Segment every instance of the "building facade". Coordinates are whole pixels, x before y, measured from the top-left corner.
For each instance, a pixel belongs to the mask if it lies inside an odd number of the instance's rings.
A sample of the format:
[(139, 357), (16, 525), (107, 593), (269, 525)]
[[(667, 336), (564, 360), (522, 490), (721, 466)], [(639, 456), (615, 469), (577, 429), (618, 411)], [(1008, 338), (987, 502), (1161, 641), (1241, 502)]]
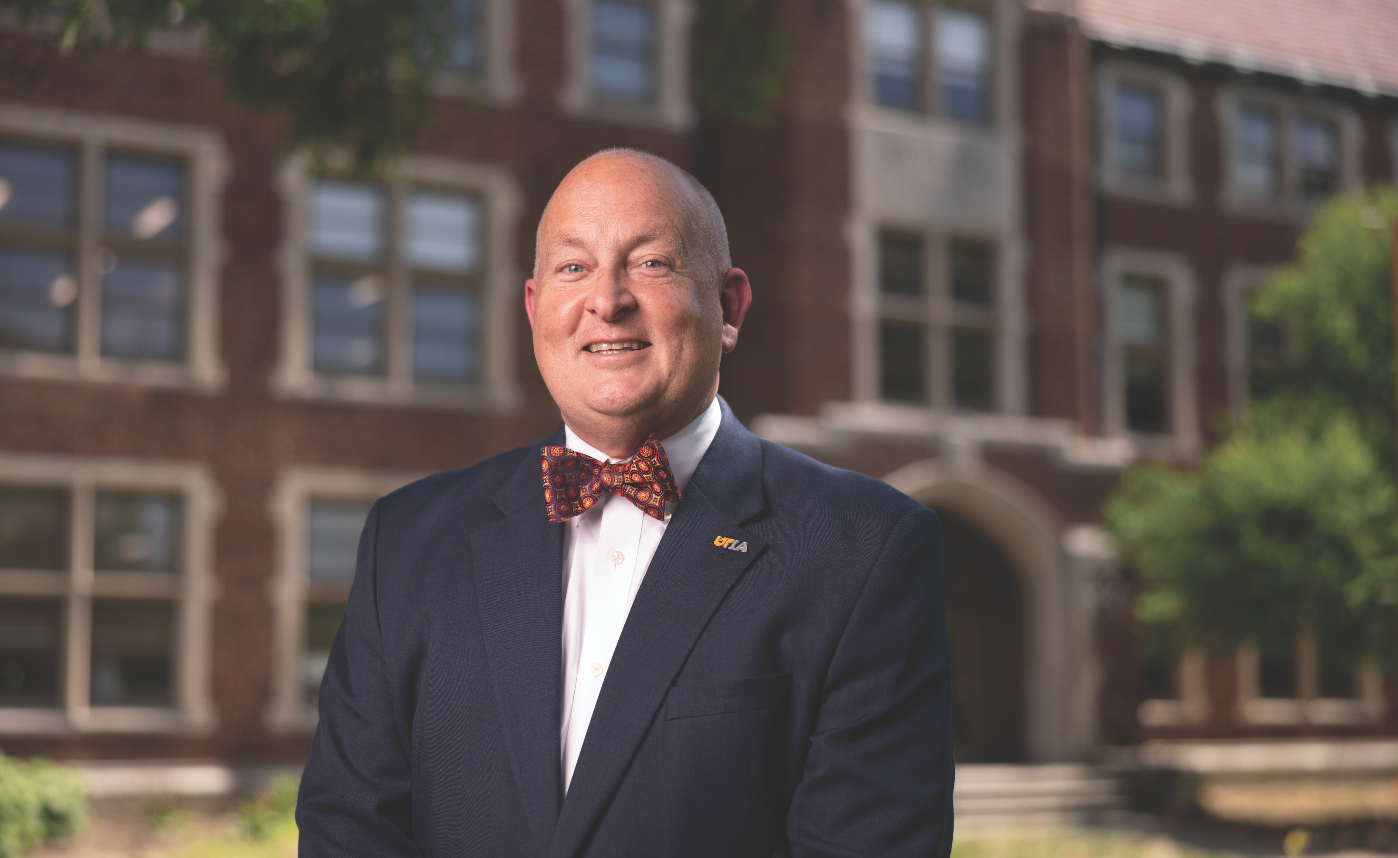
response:
[(1398, 69), (1359, 54), (1357, 71), (1305, 44), (1263, 38), (1209, 18), (1156, 21), (1124, 0), (1052, 4), (1048, 0), (775, 2), (774, 19), (792, 40), (792, 74), (768, 126), (757, 130), (705, 114), (690, 97), (688, 51), (695, 8), (689, 0), (480, 0), (455, 4), (459, 32), (437, 86), (437, 116), (414, 153), (372, 182), (285, 151), (277, 119), (228, 104), (220, 76), (198, 61), (198, 32), (157, 33), (148, 51), (58, 52), (43, 33), (0, 25), (0, 749), (70, 758), (297, 761), (315, 728), (315, 689), (351, 583), (357, 530), (372, 499), (425, 473), (467, 465), (550, 432), (559, 417), (535, 368), (521, 299), (537, 220), (552, 189), (576, 161), (609, 145), (649, 149), (697, 172), (726, 212), (734, 259), (753, 279), (755, 300), (738, 350), (726, 357), (721, 392), (758, 434), (886, 481), (939, 511), (946, 535), (959, 757), (967, 762), (1090, 759), (1102, 747), (1164, 737), (1388, 734), (1398, 728), (1398, 684), (1366, 665), (1330, 666), (1318, 645), (1161, 665), (1136, 659), (1126, 612), (1132, 583), (1096, 524), (1099, 506), (1126, 468), (1146, 458), (1192, 462), (1276, 356), (1275, 332), (1248, 320), (1247, 295), (1290, 258), (1311, 210), (1329, 194), (1398, 176)]

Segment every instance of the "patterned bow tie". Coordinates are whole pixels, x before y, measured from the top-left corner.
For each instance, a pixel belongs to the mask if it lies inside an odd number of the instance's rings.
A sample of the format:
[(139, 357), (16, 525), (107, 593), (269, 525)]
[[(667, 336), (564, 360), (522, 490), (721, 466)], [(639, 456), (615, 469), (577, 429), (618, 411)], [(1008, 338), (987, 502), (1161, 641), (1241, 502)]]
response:
[(558, 523), (587, 511), (608, 491), (626, 498), (646, 514), (663, 522), (665, 502), (678, 503), (681, 499), (665, 452), (653, 433), (627, 462), (606, 463), (562, 446), (546, 446), (542, 448), (542, 468), (545, 497), (550, 522)]

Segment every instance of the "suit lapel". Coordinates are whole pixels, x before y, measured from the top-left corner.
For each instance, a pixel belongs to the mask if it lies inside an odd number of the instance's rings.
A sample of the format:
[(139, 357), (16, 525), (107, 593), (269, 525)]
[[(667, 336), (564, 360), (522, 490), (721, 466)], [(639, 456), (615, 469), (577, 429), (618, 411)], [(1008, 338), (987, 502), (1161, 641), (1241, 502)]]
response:
[(482, 634), (514, 776), (540, 851), (549, 843), (558, 816), (562, 795), (560, 767), (560, 714), (563, 525), (548, 523), (543, 500), (539, 459), (529, 456), (494, 498), (505, 518), (471, 535), (471, 548)]
[[(766, 545), (739, 525), (763, 509), (760, 442), (739, 425), (724, 403), (721, 429), (695, 472), (649, 566), (626, 621), (601, 691), (548, 852), (549, 858), (571, 858), (580, 851), (630, 765), (677, 673), (724, 596)], [(714, 544), (719, 536), (748, 544), (746, 553)]]

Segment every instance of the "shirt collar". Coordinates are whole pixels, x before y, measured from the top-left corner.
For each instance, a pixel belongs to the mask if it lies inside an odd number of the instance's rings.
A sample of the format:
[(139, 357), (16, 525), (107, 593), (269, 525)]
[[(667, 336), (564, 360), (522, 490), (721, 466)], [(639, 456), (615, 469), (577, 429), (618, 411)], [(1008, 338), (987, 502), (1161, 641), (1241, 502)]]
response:
[[(716, 435), (721, 424), (722, 412), (716, 395), (706, 409), (685, 427), (660, 442), (665, 452), (678, 488), (681, 494)], [(625, 461), (631, 457), (616, 458), (608, 456), (583, 440), (565, 423), (566, 444), (569, 448), (603, 462), (616, 462)]]

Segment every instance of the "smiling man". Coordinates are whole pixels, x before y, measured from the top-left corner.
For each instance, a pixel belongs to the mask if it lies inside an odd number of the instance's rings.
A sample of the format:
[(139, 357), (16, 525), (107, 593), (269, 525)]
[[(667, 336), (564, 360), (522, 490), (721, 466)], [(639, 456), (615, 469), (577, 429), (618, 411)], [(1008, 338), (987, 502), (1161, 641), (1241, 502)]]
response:
[(939, 530), (934, 514), (876, 480), (825, 466), (747, 433), (717, 395), (721, 356), (734, 348), (752, 293), (745, 273), (730, 264), (724, 223), (712, 198), (692, 177), (660, 158), (628, 150), (608, 150), (574, 167), (552, 197), (539, 224), (534, 275), (524, 292), (539, 369), (564, 418), (554, 436), (467, 468), (426, 479), (379, 500), (366, 522), (350, 604), (322, 685), (318, 728), (297, 806), (301, 856), (945, 856), (951, 847), (952, 731)]

